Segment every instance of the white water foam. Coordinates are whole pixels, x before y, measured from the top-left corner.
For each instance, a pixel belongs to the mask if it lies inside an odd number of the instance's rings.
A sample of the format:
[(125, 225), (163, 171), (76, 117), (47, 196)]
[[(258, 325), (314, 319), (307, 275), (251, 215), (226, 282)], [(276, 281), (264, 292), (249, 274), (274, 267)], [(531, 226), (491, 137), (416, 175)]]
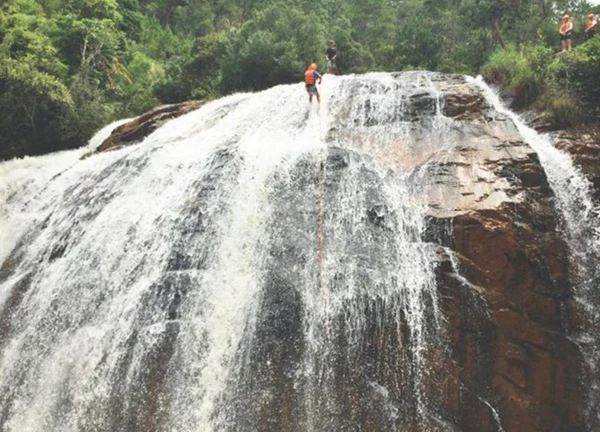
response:
[[(398, 337), (396, 350), (414, 363), (405, 365), (408, 389), (404, 389), (405, 402), (388, 392), (385, 396), (389, 424), (402, 424), (404, 414), (394, 407), (411, 403), (422, 417), (428, 402), (423, 394), (427, 348), (439, 342), (440, 315), (435, 282), (435, 252), (424, 240), (426, 207), (423, 201), (415, 198), (415, 191), (424, 192), (410, 171), (430, 153), (453, 144), (447, 137), (449, 122), (442, 114), (441, 95), (425, 72), (402, 77), (380, 74), (325, 79), (321, 89), (322, 105), (309, 108), (303, 84), (281, 86), (256, 94), (238, 94), (216, 101), (164, 125), (137, 145), (79, 160), (80, 152), (70, 152), (0, 165), (5, 171), (0, 200), (7, 212), (0, 221), (0, 232), (12, 232), (0, 254), (8, 276), (0, 281), (0, 327), (0, 423), (6, 432), (103, 430), (188, 431), (235, 430), (237, 420), (221, 402), (246, 372), (238, 354), (252, 343), (265, 276), (269, 236), (277, 236), (268, 225), (275, 204), (272, 176), (292, 177), (291, 170), (305, 159), (318, 168), (328, 155), (330, 145), (344, 149), (350, 164), (341, 174), (323, 164), (323, 229), (325, 245), (323, 266), (317, 263), (317, 224), (297, 229), (313, 247), (299, 285), (304, 315), (303, 332), (308, 346), (297, 381), (305, 384), (308, 430), (335, 429), (337, 419), (319, 407), (338, 409), (345, 394), (336, 390), (347, 385), (328, 362), (340, 351), (331, 332), (349, 341), (348, 360), (361, 355), (361, 345), (368, 343), (365, 307), (380, 308), (377, 325), (383, 333), (392, 326)], [(416, 138), (410, 126), (411, 95), (421, 93), (433, 104), (425, 120), (429, 131)], [(384, 156), (388, 150), (395, 152), (398, 171), (391, 174)], [(362, 230), (368, 217), (383, 226)], [(338, 117), (340, 109), (348, 109), (348, 117)], [(325, 286), (318, 282), (324, 268)], [(370, 387), (381, 395), (381, 387)]]

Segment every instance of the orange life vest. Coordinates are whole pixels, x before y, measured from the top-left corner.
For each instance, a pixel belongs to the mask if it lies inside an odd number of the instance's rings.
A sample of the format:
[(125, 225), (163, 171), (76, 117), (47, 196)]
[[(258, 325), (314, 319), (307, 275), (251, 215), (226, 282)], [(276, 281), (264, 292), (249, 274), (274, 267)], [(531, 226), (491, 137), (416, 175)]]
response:
[(315, 85), (316, 80), (315, 76), (314, 71), (313, 69), (310, 69), (306, 71), (304, 75), (304, 80), (306, 85), (309, 86)]

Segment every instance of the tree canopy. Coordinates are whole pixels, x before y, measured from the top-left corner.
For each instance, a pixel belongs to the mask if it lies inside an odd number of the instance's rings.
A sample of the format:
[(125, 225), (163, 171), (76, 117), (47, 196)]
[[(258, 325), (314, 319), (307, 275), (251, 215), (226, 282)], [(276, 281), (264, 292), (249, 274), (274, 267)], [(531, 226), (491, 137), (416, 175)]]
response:
[[(597, 44), (583, 43), (583, 19), (593, 8), (583, 0), (325, 0), (318, 2), (293, 0), (4, 0), (0, 6), (0, 158), (15, 154), (15, 150), (30, 154), (80, 146), (98, 129), (109, 121), (139, 114), (160, 103), (172, 103), (194, 98), (213, 98), (239, 90), (257, 90), (278, 84), (300, 81), (306, 64), (315, 62), (323, 66), (327, 39), (335, 39), (339, 53), (338, 66), (342, 73), (420, 69), (476, 74), (483, 70), (490, 77), (503, 77), (504, 59), (531, 74), (531, 68), (544, 66), (544, 81), (532, 76), (530, 84), (541, 94), (553, 86), (558, 89), (567, 76), (576, 78), (569, 91), (580, 92), (598, 70)], [(567, 11), (573, 18), (575, 25), (575, 45), (588, 45), (573, 56), (555, 61), (553, 56), (559, 47), (557, 34), (560, 16)], [(538, 54), (540, 64), (534, 64), (535, 58), (526, 58), (532, 51)], [(516, 71), (504, 69), (512, 77)]]

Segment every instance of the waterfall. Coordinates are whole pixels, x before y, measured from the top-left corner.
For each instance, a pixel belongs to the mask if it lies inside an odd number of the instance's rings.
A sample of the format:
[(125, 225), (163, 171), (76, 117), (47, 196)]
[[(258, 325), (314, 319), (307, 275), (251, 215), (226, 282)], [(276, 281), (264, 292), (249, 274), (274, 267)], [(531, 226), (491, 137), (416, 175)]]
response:
[(89, 145), (79, 150), (65, 151), (38, 157), (28, 157), (8, 162), (0, 163), (0, 202), (11, 205), (3, 205), (0, 209), (0, 226), (4, 228), (0, 232), (0, 263), (4, 261), (13, 248), (27, 226), (33, 222), (41, 203), (40, 198), (47, 186), (51, 187), (58, 183), (54, 180), (78, 162), (80, 158), (97, 148), (111, 133), (116, 128), (130, 120), (121, 120), (105, 126), (91, 139)]
[(559, 150), (553, 145), (550, 137), (538, 133), (523, 122), (518, 115), (503, 106), (497, 93), (484, 83), (480, 77), (469, 81), (478, 86), (497, 111), (507, 115), (515, 124), (523, 138), (538, 154), (556, 198), (556, 204), (563, 218), (563, 225), (570, 251), (571, 275), (576, 301), (588, 327), (570, 335), (579, 346), (586, 359), (588, 369), (587, 376), (582, 376), (582, 386), (587, 389), (587, 421), (589, 430), (597, 430), (600, 426), (600, 413), (597, 409), (600, 405), (600, 340), (597, 335), (600, 328), (600, 302), (596, 291), (600, 283), (600, 219), (593, 203), (591, 185), (582, 172), (576, 167), (568, 154)]
[[(463, 126), (444, 114), (445, 94), (440, 73), (414, 72), (323, 78), (320, 104), (309, 105), (303, 84), (283, 85), (258, 93), (235, 94), (210, 103), (160, 127), (139, 144), (81, 159), (81, 150), (0, 163), (0, 429), (7, 432), (74, 431), (148, 432), (267, 431), (334, 431), (373, 430), (410, 432), (459, 430), (456, 418), (440, 400), (453, 386), (444, 369), (451, 352), (438, 284), (443, 249), (428, 237), (431, 194), (436, 192), (429, 160), (451, 154), (464, 136)], [(591, 217), (588, 208), (571, 215), (566, 209), (578, 200), (559, 193), (555, 186), (565, 218), (570, 235), (580, 237), (575, 221)], [(496, 430), (503, 430), (494, 397), (477, 395)], [(542, 160), (554, 185), (552, 170), (567, 181), (558, 155), (548, 153), (548, 161)], [(529, 144), (541, 154), (552, 147), (538, 137)], [(116, 124), (99, 133), (89, 145), (94, 148)]]

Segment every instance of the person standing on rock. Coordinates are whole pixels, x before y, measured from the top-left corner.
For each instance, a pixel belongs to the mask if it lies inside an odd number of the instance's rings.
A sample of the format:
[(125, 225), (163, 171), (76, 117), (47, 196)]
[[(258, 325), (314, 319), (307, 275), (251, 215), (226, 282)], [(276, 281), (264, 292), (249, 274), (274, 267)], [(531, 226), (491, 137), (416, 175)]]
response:
[(317, 82), (321, 85), (322, 77), (317, 71), (317, 65), (314, 63), (310, 64), (304, 74), (304, 79), (306, 87), (306, 90), (309, 96), (309, 103), (312, 104), (313, 95), (316, 95), (317, 101), (320, 104), (320, 96), (318, 90), (316, 86)]
[(598, 26), (596, 15), (592, 13), (590, 13), (587, 18), (585, 25), (585, 28), (586, 40), (593, 38), (597, 30)]
[(572, 22), (569, 16), (565, 14), (562, 19), (562, 22), (559, 30), (562, 48), (562, 52), (571, 50), (571, 40), (573, 28)]
[(329, 41), (329, 46), (326, 53), (327, 65), (327, 73), (338, 75), (339, 74), (336, 63), (337, 59), (337, 51), (334, 39)]

